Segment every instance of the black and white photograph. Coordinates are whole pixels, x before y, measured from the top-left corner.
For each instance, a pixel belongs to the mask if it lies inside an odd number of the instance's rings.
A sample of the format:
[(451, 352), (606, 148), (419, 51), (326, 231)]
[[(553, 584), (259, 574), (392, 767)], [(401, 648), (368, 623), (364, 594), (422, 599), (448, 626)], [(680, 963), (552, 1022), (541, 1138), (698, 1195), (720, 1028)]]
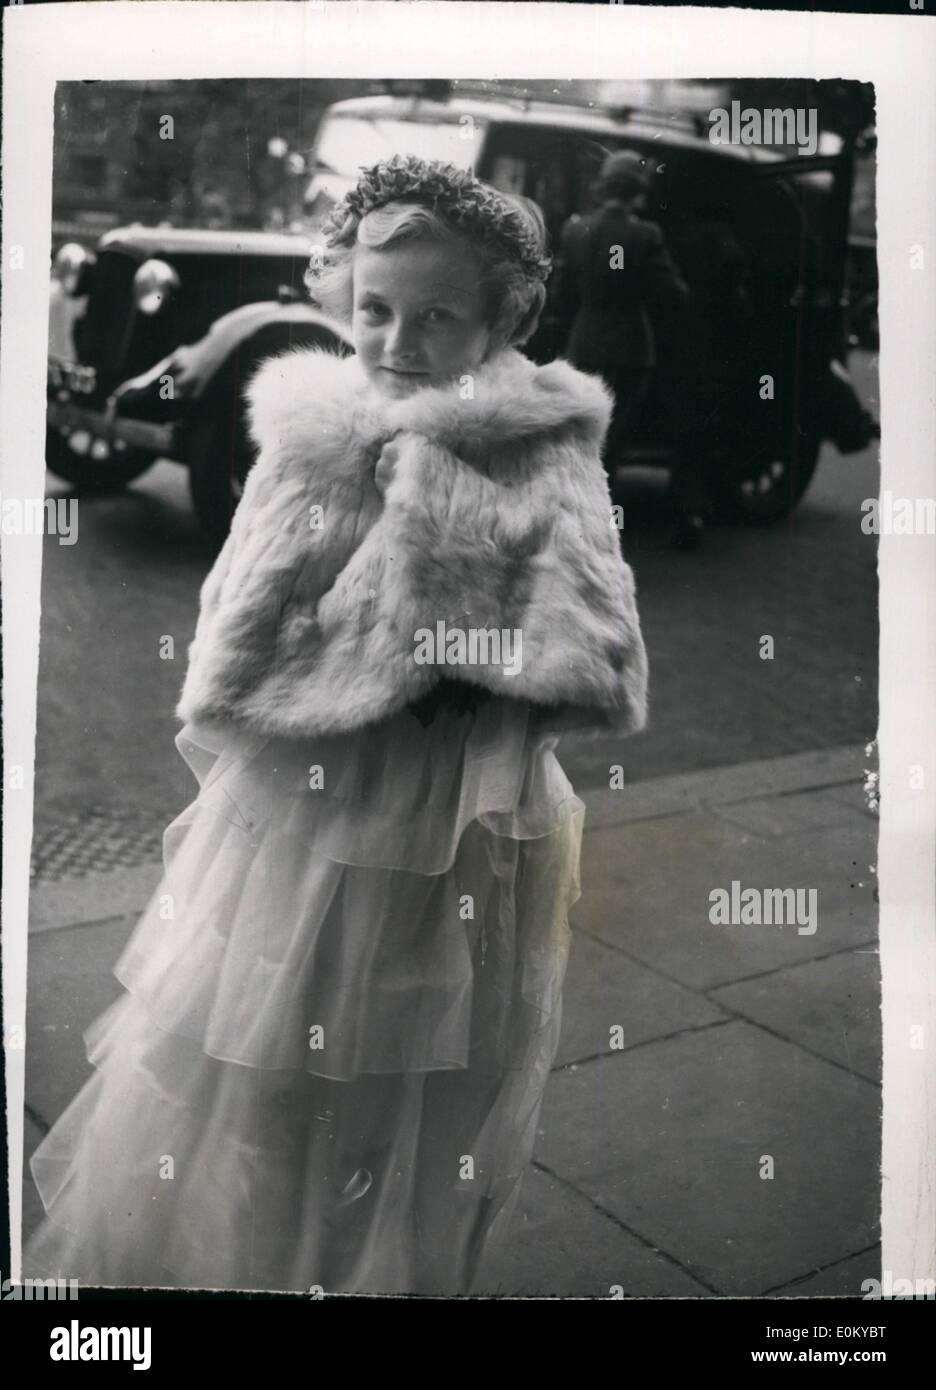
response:
[[(63, 77), (53, 90), (44, 479), (32, 504), (3, 479), (4, 548), (43, 532), (30, 807), (21, 1170), (21, 1279), (50, 1287), (516, 1299), (879, 1298), (902, 1292), (882, 1255), (882, 973), (879, 924), (880, 537), (905, 536), (932, 555), (936, 502), (883, 489), (879, 305), (880, 99), (873, 80), (818, 76), (811, 60), (777, 75), (695, 73), (531, 77), (502, 50), (491, 78), (426, 64), (427, 75), (335, 75), (298, 60), (291, 75)], [(905, 271), (932, 297), (931, 249), (908, 228)], [(924, 751), (902, 778), (928, 795), (935, 774)], [(15, 327), (5, 325), (5, 371), (16, 359)], [(922, 1030), (907, 1065), (933, 1054)]]

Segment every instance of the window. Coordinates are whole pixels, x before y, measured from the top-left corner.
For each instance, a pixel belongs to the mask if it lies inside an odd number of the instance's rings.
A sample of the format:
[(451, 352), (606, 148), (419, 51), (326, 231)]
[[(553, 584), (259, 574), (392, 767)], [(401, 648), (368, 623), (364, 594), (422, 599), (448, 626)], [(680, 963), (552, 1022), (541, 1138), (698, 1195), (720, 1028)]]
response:
[(451, 162), (460, 167), (471, 167), (481, 147), (483, 130), (477, 121), (474, 126), (454, 120), (439, 122), (407, 120), (389, 116), (331, 116), (324, 117), (316, 152), (316, 167), (322, 171), (356, 178), (359, 165), (368, 165), (397, 154), (412, 154), (424, 159), (439, 159)]
[(569, 173), (569, 143), (565, 132), (557, 129), (516, 125), (501, 125), (491, 128), (482, 175), (504, 192), (520, 193), (533, 199), (541, 208), (551, 235), (556, 235), (560, 226), (574, 209)]

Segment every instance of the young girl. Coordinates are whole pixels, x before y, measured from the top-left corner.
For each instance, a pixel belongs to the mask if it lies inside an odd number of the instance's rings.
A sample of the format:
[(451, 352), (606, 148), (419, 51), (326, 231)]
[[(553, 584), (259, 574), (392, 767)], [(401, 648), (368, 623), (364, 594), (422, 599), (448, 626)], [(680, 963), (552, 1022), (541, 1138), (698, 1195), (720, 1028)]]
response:
[(248, 391), (257, 455), (228, 539), (206, 581), (179, 712), (178, 750), (200, 781), (199, 797), (164, 832), (165, 875), (114, 970), (128, 991), (84, 1035), (95, 1073), (36, 1150), (30, 1165), (47, 1214), (24, 1254), (24, 1274), (100, 1284), (440, 1294), (466, 1293), (490, 1242), (504, 1231), (532, 1151), (543, 1091), (555, 1053), (584, 810), (554, 755), (560, 729), (598, 723), (627, 734), (645, 723), (646, 666), (630, 570), (621, 557), (600, 454), (612, 404), (605, 384), (560, 361), (538, 368), (516, 349), (536, 328), (549, 267), (542, 220), (533, 203), (505, 197), (455, 166), (398, 156), (367, 170), (332, 214), (309, 277), (316, 300), (352, 326), (354, 356), (304, 349), (264, 363)]

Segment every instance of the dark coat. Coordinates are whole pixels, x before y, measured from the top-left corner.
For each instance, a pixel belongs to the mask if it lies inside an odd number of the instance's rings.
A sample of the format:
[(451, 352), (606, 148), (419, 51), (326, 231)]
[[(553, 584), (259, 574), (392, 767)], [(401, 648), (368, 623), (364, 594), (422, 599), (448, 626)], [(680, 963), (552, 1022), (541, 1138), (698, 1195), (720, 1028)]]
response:
[(690, 294), (667, 250), (660, 228), (654, 223), (640, 220), (619, 204), (608, 202), (600, 209), (569, 220), (560, 233), (558, 303), (559, 314), (572, 324), (564, 355), (583, 370), (611, 374), (615, 368), (650, 368), (656, 364), (655, 320), (671, 320), (685, 309)]

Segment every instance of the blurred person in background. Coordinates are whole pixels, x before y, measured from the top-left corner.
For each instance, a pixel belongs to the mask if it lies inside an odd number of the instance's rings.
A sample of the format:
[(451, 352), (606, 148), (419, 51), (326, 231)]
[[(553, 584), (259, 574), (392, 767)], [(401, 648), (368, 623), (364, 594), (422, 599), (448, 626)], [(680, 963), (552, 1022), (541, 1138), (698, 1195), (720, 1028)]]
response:
[[(616, 406), (605, 450), (605, 465), (613, 482), (617, 460), (634, 435), (657, 363), (658, 335), (680, 332), (689, 303), (689, 291), (669, 252), (659, 225), (640, 218), (648, 187), (646, 160), (633, 150), (611, 152), (603, 162), (596, 185), (599, 207), (569, 219), (560, 231), (556, 301), (559, 318), (570, 324), (563, 355), (581, 370), (602, 376), (614, 392)], [(690, 485), (692, 476), (687, 455), (680, 449), (674, 464), (672, 486), (677, 515), (671, 543), (685, 547), (698, 543), (702, 529), (701, 509)]]

